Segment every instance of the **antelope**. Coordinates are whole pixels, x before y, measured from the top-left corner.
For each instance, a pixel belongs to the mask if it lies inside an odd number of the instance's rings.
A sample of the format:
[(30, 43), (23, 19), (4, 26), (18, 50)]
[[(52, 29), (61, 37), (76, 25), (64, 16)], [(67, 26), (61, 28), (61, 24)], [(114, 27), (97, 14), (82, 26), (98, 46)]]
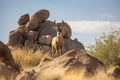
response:
[(57, 29), (57, 35), (54, 37), (53, 38), (51, 43), (52, 47), (52, 57), (56, 57), (56, 55), (61, 56), (62, 54), (62, 49), (64, 41), (63, 39), (62, 32), (62, 25), (58, 27), (56, 22), (54, 20), (54, 25)]

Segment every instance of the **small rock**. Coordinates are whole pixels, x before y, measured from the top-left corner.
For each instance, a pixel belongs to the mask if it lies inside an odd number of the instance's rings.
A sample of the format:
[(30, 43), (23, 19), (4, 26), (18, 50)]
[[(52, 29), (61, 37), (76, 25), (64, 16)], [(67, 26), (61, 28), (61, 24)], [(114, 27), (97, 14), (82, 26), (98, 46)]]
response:
[(25, 14), (21, 16), (18, 22), (19, 25), (25, 25), (28, 21), (29, 23), (30, 19), (29, 14)]
[(46, 35), (46, 36), (39, 37), (39, 42), (40, 44), (49, 45), (51, 44), (52, 38), (50, 35)]

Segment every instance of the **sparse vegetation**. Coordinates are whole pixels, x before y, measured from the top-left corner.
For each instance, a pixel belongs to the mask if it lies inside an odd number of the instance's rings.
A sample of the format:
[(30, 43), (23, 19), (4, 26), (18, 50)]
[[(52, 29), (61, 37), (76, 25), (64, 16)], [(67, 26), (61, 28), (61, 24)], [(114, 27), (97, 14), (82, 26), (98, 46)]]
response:
[(26, 49), (24, 48), (20, 49), (22, 48), (18, 48), (14, 50), (12, 50), (12, 54), (15, 61), (20, 67), (21, 69), (25, 69), (33, 67), (39, 64), (39, 63), (43, 57), (45, 57), (50, 56), (46, 53), (47, 54), (43, 54), (41, 50), (37, 50), (35, 53), (33, 49)]
[[(85, 73), (85, 69), (81, 69), (83, 70), (78, 70), (77, 72), (73, 71), (71, 71), (65, 74), (62, 78), (62, 80), (116, 80), (112, 77), (107, 75), (107, 73), (106, 73), (102, 70), (98, 69), (95, 75), (93, 76), (85, 76), (84, 71)], [(111, 73), (113, 69), (114, 68), (110, 68), (107, 70)]]
[(119, 63), (120, 63), (120, 29), (112, 32), (110, 32), (107, 36), (105, 33), (100, 37), (101, 38), (96, 40), (96, 44), (94, 45), (90, 45), (88, 48), (88, 53), (89, 53), (93, 56), (97, 58), (105, 64), (109, 66), (110, 65), (115, 65)]
[[(112, 72), (114, 69), (114, 67), (112, 66), (108, 68), (107, 72), (103, 71), (103, 70), (98, 69), (95, 75), (93, 76), (86, 76), (85, 73), (85, 69), (83, 68), (79, 69), (76, 71), (72, 70), (67, 72), (64, 71), (66, 70), (60, 67), (54, 68), (50, 68), (46, 70), (41, 74), (43, 75), (39, 75), (38, 75), (37, 79), (40, 80), (117, 80), (111, 76), (107, 76), (109, 75), (106, 73), (112, 73)], [(41, 76), (43, 77), (41, 78), (40, 76)]]
[[(66, 69), (60, 68), (57, 67), (57, 68), (52, 69), (54, 68), (50, 68), (46, 70), (40, 75), (40, 73), (37, 77), (37, 80), (116, 80), (116, 79), (112, 77), (107, 75), (108, 74), (103, 71), (101, 70), (98, 70), (96, 74), (93, 76), (85, 76), (84, 71), (85, 73), (85, 69), (79, 70), (76, 71), (78, 72), (71, 70), (73, 71), (70, 71), (66, 73), (65, 70)], [(110, 73), (113, 71), (114, 67), (110, 67), (107, 71)], [(0, 80), (5, 80), (5, 78), (3, 77), (1, 77)], [(12, 80), (12, 79), (13, 78), (9, 79)]]
[[(113, 65), (112, 67), (110, 67), (107, 71), (107, 72), (106, 74), (104, 71), (100, 70), (98, 70), (96, 74), (93, 76), (89, 77), (85, 76), (84, 71), (85, 73), (85, 69), (80, 69), (76, 71), (72, 70), (68, 72), (65, 72), (65, 69), (61, 68), (62, 67), (50, 68), (44, 71), (43, 72), (42, 74), (38, 74), (37, 79), (40, 80), (115, 80), (114, 78), (107, 75), (107, 73), (108, 73), (112, 73), (112, 72), (114, 69)], [(34, 53), (33, 54), (33, 50), (32, 49), (28, 50), (25, 50), (24, 48), (22, 49), (17, 49), (12, 51), (13, 56), (17, 64), (19, 64), (21, 67), (21, 69), (28, 69), (34, 66), (38, 65), (41, 59), (42, 58), (46, 56), (48, 57), (48, 54), (44, 55), (43, 54), (40, 50), (39, 50)], [(0, 80), (6, 80), (4, 77), (0, 77)], [(12, 76), (11, 79), (9, 80), (12, 80)]]
[[(104, 34), (100, 39), (96, 40), (96, 45), (91, 45), (88, 52), (95, 57), (96, 57), (107, 65), (108, 65), (107, 71), (102, 71), (104, 70), (98, 69), (95, 74), (96, 75), (90, 76), (86, 76), (85, 73), (85, 69), (83, 68), (75, 70), (67, 71), (66, 73), (65, 69), (66, 70), (65, 68), (57, 67), (53, 68), (49, 68), (42, 72), (42, 74), (40, 73), (38, 73), (36, 77), (37, 79), (38, 80), (116, 80), (116, 79), (109, 75), (107, 74), (111, 74), (115, 68), (113, 65), (119, 63), (120, 59), (120, 57), (118, 57), (120, 52), (120, 30), (118, 31), (112, 32), (108, 35)], [(29, 69), (37, 65), (38, 65), (42, 58), (46, 57), (50, 57), (49, 54), (50, 53), (42, 53), (42, 51), (40, 50), (36, 50), (38, 51), (34, 52), (34, 49), (17, 48), (12, 50), (12, 54), (15, 61), (20, 67), (21, 70), (24, 70)], [(6, 80), (6, 78), (0, 74), (0, 80)], [(13, 76), (11, 76), (10, 80), (14, 80)], [(86, 53), (84, 50), (80, 52)], [(112, 66), (110, 66), (111, 64)]]

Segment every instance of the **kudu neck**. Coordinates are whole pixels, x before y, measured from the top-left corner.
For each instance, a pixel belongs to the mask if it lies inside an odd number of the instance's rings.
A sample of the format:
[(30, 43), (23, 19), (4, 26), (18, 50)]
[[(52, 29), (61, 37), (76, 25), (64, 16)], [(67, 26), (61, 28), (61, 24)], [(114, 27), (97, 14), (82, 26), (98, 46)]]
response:
[(57, 35), (61, 35), (61, 31), (60, 33), (58, 30)]

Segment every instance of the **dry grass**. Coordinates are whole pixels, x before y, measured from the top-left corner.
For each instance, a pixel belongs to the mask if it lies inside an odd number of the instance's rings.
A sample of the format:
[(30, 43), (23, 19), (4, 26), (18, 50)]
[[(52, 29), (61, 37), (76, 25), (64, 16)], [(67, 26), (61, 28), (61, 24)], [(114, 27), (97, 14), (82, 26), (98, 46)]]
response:
[(61, 80), (61, 79), (65, 74), (65, 69), (64, 69), (60, 67), (55, 67), (57, 68), (50, 68), (43, 71), (41, 75), (41, 73), (38, 73), (37, 78), (37, 80)]
[(85, 74), (85, 70), (86, 69), (82, 68), (76, 71), (70, 70), (72, 71), (66, 72), (64, 71), (66, 70), (60, 67), (56, 67), (58, 68), (50, 68), (41, 73), (37, 76), (37, 80), (117, 80), (115, 79), (111, 76), (107, 76), (109, 75), (106, 73), (108, 72), (111, 73), (113, 71), (114, 67), (111, 67), (107, 70), (108, 71), (106, 72), (102, 70), (98, 69), (95, 75), (91, 76), (86, 76)]
[[(21, 48), (16, 48), (18, 49), (12, 50), (12, 54), (15, 61), (20, 67), (22, 70), (25, 69), (33, 67), (39, 64), (39, 63), (43, 57), (45, 57), (50, 56), (48, 54), (44, 54), (40, 51), (42, 50), (37, 50), (35, 53), (33, 49), (31, 49), (27, 50), (29, 49), (26, 50), (25, 48), (19, 49)], [(34, 52), (34, 53), (33, 54), (33, 52)]]
[[(15, 80), (14, 75), (10, 77), (8, 78), (10, 79), (5, 79), (7, 78), (2, 75), (0, 75), (0, 80)], [(7, 75), (6, 74), (6, 76), (7, 76)]]
[[(112, 73), (112, 71), (113, 71), (115, 67), (111, 66), (110, 66), (107, 71), (108, 72), (106, 72), (102, 70), (98, 69), (95, 75), (90, 77), (86, 76), (85, 77), (84, 71), (85, 73), (85, 69), (80, 69), (76, 71), (70, 70), (72, 71), (66, 72), (64, 71), (66, 70), (60, 67), (54, 68), (50, 68), (37, 75), (37, 80), (116, 80), (112, 77), (107, 75), (109, 74), (107, 73)], [(23, 69), (29, 69), (39, 64), (40, 60), (44, 57), (48, 57), (49, 56), (48, 54), (44, 55), (43, 54), (40, 50), (39, 50), (34, 53), (33, 54), (33, 50), (32, 49), (28, 50), (24, 49), (25, 48), (21, 49), (18, 48), (18, 49), (12, 51), (12, 54), (14, 58), (16, 63), (19, 64), (20, 68)], [(6, 80), (5, 77), (1, 76), (0, 75), (0, 80)], [(11, 78), (8, 79), (13, 80), (12, 75)]]
[[(57, 67), (57, 68), (52, 69), (54, 68), (50, 68), (46, 70), (41, 74), (41, 73), (38, 74), (36, 80), (117, 80), (112, 77), (107, 75), (108, 74), (103, 71), (99, 70), (97, 71), (100, 71), (93, 76), (89, 77), (85, 76), (84, 71), (85, 73), (85, 69), (80, 70), (76, 72), (74, 71), (65, 72), (65, 69)], [(0, 80), (7, 80), (3, 77), (1, 77)], [(110, 70), (112, 69), (108, 69), (108, 71)], [(9, 79), (12, 80), (12, 79), (13, 78)]]

